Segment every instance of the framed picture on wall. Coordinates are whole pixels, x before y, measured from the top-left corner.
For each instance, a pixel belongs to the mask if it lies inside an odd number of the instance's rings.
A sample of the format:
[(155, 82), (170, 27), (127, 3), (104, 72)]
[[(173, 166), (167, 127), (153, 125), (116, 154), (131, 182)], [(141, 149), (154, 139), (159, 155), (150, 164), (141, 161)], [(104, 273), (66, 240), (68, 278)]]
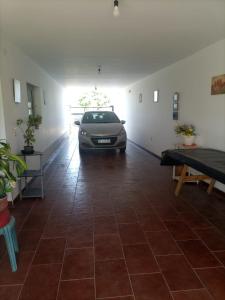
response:
[(176, 91), (173, 95), (173, 120), (178, 120), (179, 103), (179, 93), (177, 92)]
[(15, 79), (13, 79), (13, 83), (14, 95), (14, 99), (15, 103), (20, 103), (21, 101), (21, 84), (19, 80)]
[(211, 95), (225, 94), (225, 74), (223, 74), (221, 75), (212, 77), (211, 90)]

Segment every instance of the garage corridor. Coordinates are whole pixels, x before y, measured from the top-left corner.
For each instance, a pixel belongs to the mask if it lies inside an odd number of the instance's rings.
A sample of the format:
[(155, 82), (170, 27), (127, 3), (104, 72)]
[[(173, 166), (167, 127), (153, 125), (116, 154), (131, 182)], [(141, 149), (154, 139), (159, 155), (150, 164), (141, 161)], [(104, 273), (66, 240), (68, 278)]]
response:
[(87, 153), (80, 158), (77, 146), (72, 139), (66, 141), (60, 148), (52, 163), (46, 168), (45, 179), (46, 196), (44, 200), (28, 199), (17, 201), (11, 211), (16, 218), (20, 249), (18, 257), (18, 271), (12, 274), (6, 253), (0, 263), (0, 299), (5, 300), (55, 300), (99, 300), (103, 299), (114, 300), (194, 300), (225, 299), (225, 203), (220, 194), (215, 192), (209, 197), (206, 193), (206, 186), (193, 184), (185, 185), (179, 197), (174, 196), (174, 184), (172, 180), (172, 168), (161, 167), (158, 159), (129, 143), (126, 154), (111, 152), (99, 152)]

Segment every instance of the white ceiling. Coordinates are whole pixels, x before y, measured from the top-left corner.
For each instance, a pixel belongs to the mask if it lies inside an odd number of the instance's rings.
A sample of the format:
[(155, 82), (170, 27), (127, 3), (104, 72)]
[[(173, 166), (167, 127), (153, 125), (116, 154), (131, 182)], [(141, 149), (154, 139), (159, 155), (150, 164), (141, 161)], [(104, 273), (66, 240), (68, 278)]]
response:
[[(125, 86), (146, 76), (213, 43), (218, 40), (225, 38), (225, 0), (120, 0), (120, 17), (116, 19), (112, 16), (113, 0), (1, 0), (2, 22), (5, 36), (13, 41), (19, 46), (40, 65), (56, 79), (63, 84), (97, 84)], [(97, 68), (98, 64), (102, 65), (102, 74), (97, 76)]]

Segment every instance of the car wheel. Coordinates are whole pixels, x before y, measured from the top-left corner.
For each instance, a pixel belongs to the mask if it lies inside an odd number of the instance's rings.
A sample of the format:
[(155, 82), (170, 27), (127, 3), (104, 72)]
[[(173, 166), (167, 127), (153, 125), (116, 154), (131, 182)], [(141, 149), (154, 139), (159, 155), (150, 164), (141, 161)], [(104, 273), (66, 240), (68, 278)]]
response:
[(120, 149), (120, 153), (125, 153), (126, 149), (126, 147)]

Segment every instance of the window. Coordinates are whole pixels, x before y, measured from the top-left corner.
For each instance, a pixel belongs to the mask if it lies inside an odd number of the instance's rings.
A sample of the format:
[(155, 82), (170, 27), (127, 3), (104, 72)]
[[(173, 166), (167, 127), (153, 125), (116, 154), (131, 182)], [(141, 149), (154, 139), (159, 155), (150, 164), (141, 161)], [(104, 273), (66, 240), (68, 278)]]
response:
[(120, 123), (120, 121), (116, 115), (112, 112), (86, 112), (83, 117), (82, 123)]

